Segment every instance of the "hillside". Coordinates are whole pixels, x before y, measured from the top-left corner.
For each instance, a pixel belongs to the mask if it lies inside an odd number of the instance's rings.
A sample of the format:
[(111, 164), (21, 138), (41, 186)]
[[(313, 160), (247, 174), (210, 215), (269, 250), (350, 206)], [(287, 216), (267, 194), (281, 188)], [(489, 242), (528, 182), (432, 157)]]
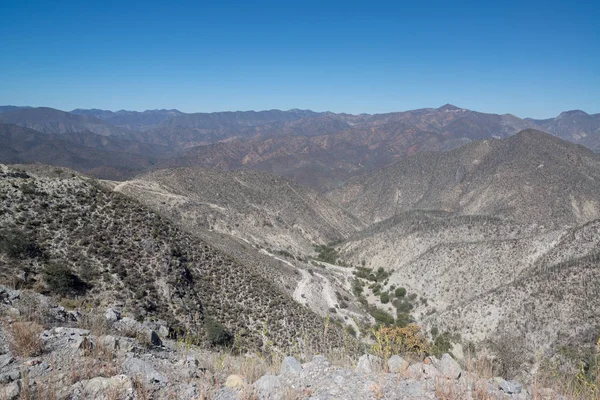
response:
[(193, 167), (159, 170), (119, 184), (114, 189), (130, 196), (168, 215), (178, 223), (193, 231), (208, 229), (242, 238), (250, 243), (293, 252), (311, 252), (314, 246), (347, 237), (362, 226), (357, 220), (315, 192), (273, 175), (251, 171), (236, 171), (228, 172)]
[[(239, 334), (241, 343), (249, 348), (259, 348), (267, 339), (278, 348), (286, 348), (307, 338), (316, 346), (323, 345), (319, 340), (324, 332), (324, 321), (294, 301), (256, 271), (215, 249), (200, 239), (187, 233), (141, 204), (118, 193), (107, 190), (91, 180), (51, 168), (44, 170), (37, 166), (35, 174), (2, 165), (0, 180), (0, 223), (2, 227), (0, 261), (0, 277), (5, 283), (66, 296), (75, 295), (98, 306), (115, 306), (137, 319), (161, 319), (177, 334), (187, 333), (202, 343), (205, 339), (206, 326), (214, 321), (221, 324), (233, 335)], [(329, 330), (329, 345), (337, 341), (337, 327)]]
[(467, 215), (488, 215), (522, 222), (551, 226), (563, 226), (583, 223), (600, 217), (600, 158), (589, 150), (535, 130), (527, 130), (506, 139), (478, 141), (448, 152), (430, 153), (420, 153), (404, 159), (372, 173), (352, 179), (343, 186), (328, 193), (330, 200), (340, 204), (365, 222), (370, 223), (386, 219), (400, 212), (416, 209), (449, 211)]

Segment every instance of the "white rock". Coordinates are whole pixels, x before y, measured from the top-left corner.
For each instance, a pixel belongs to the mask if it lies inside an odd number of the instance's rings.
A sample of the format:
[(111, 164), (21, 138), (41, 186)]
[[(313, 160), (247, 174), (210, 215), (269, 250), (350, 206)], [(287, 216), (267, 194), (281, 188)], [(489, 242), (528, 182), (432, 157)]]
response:
[(440, 374), (448, 379), (458, 379), (463, 371), (460, 366), (449, 354), (445, 353), (439, 360), (432, 357), (432, 366), (436, 367)]
[(293, 374), (297, 374), (301, 372), (302, 368), (301, 364), (293, 357), (289, 356), (284, 358), (281, 365), (280, 371), (280, 375)]
[(394, 373), (398, 373), (403, 372), (408, 368), (409, 364), (408, 362), (404, 360), (401, 356), (396, 355), (392, 355), (388, 360), (387, 363), (389, 371), (389, 372)]
[(359, 358), (358, 363), (355, 369), (356, 372), (365, 374), (376, 373), (381, 372), (382, 368), (382, 359), (373, 355), (369, 354), (365, 354)]

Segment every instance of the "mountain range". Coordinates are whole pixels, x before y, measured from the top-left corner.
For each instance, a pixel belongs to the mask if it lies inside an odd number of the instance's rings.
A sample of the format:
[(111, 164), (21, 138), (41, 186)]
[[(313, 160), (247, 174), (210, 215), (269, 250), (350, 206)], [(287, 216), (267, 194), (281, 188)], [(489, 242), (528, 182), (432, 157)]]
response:
[[(425, 151), (444, 151), (459, 147), (473, 140), (508, 137), (524, 129), (531, 128), (542, 130), (565, 140), (584, 145), (594, 151), (600, 150), (600, 117), (580, 111), (563, 112), (558, 117), (544, 120), (522, 119), (509, 114), (500, 115), (475, 112), (447, 104), (441, 107), (375, 115), (363, 114), (357, 115), (313, 112), (308, 110), (227, 112), (186, 114), (175, 110), (149, 110), (142, 112), (75, 109), (71, 113), (47, 108), (18, 107), (10, 106), (0, 107), (0, 123), (22, 126), (47, 134), (79, 134), (77, 139), (63, 138), (89, 148), (142, 155), (120, 163), (128, 166), (98, 162), (92, 169), (86, 164), (79, 166), (73, 164), (67, 166), (105, 178), (132, 177), (135, 173), (158, 167), (198, 166), (222, 169), (256, 169), (286, 177), (298, 183), (321, 190), (328, 190), (337, 187), (352, 177), (380, 168), (414, 153)], [(96, 139), (86, 139), (93, 134), (130, 141), (115, 150), (115, 145)], [(135, 149), (132, 143), (140, 143), (140, 149)], [(127, 158), (123, 153), (115, 156)]]
[[(48, 109), (3, 107), (0, 113), (0, 162), (26, 165), (1, 167), (0, 220), (13, 232), (23, 232), (44, 251), (14, 258), (0, 246), (0, 279), (26, 276), (25, 287), (42, 287), (45, 268), (62, 262), (91, 286), (85, 296), (98, 297), (105, 305), (116, 306), (105, 293), (121, 293), (118, 306), (142, 318), (166, 318), (179, 329), (202, 333), (206, 319), (215, 320), (253, 346), (265, 346), (264, 325), (275, 332), (274, 344), (284, 350), (308, 333), (327, 332), (332, 322), (332, 340), (339, 344), (345, 329), (354, 339), (370, 341), (373, 327), (417, 322), (431, 341), (441, 336), (452, 343), (457, 358), (467, 345), (492, 352), (506, 342), (523, 355), (519, 370), (537, 369), (535, 353), (553, 362), (568, 353), (579, 360), (593, 353), (599, 331), (600, 161), (600, 116), (572, 110), (549, 120), (521, 119), (511, 115), (486, 114), (449, 106), (378, 115), (319, 113), (305, 110), (186, 114), (171, 109), (138, 113), (80, 110), (69, 113)], [(287, 311), (269, 313), (269, 306)], [(203, 310), (196, 319), (189, 310)], [(136, 289), (141, 281), (145, 292)]]

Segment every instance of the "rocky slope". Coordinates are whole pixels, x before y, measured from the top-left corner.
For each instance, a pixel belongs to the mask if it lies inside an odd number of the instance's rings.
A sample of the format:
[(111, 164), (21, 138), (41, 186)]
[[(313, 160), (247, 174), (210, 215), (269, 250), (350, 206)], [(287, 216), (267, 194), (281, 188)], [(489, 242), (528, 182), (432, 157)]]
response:
[(246, 171), (220, 171), (193, 167), (159, 170), (116, 185), (114, 190), (135, 198), (168, 216), (179, 224), (194, 232), (204, 229), (208, 229), (238, 237), (252, 244), (298, 254), (312, 253), (314, 245), (328, 243), (348, 236), (363, 226), (356, 219), (315, 192), (281, 178), (260, 172)]
[[(40, 291), (58, 292), (63, 295), (76, 295), (96, 304), (118, 305), (126, 312), (140, 319), (158, 318), (166, 321), (175, 334), (187, 332), (199, 341), (204, 341), (208, 320), (222, 324), (231, 335), (238, 335), (244, 346), (259, 347), (268, 342), (282, 349), (307, 339), (318, 342), (325, 330), (323, 320), (295, 302), (275, 285), (253, 269), (218, 251), (198, 238), (187, 233), (141, 204), (118, 193), (110, 191), (86, 178), (47, 168), (48, 173), (30, 173), (2, 166), (0, 181), (0, 223), (2, 227), (0, 261), (0, 276), (3, 281), (25, 287), (35, 287)], [(331, 327), (329, 337), (334, 342), (339, 339), (337, 327)]]
[(412, 212), (400, 214), (378, 224), (339, 246), (341, 257), (354, 264), (360, 263), (374, 270), (383, 268), (391, 273), (380, 292), (393, 292), (389, 287), (403, 287), (416, 296), (410, 311), (414, 318), (432, 332), (446, 332), (460, 335), (463, 343), (471, 342), (486, 346), (505, 337), (511, 337), (512, 347), (520, 349), (522, 356), (520, 368), (528, 369), (536, 363), (532, 355), (542, 353), (550, 357), (562, 348), (585, 352), (593, 349), (600, 329), (598, 307), (600, 272), (597, 265), (600, 238), (599, 219), (576, 228), (548, 230), (535, 225), (514, 223), (483, 216), (460, 216), (439, 212)]
[(477, 141), (449, 152), (416, 154), (375, 172), (352, 179), (343, 186), (329, 193), (329, 199), (337, 202), (367, 223), (382, 221), (400, 212), (417, 209), (450, 211), (468, 215), (488, 215), (522, 222), (543, 224), (549, 226), (564, 226), (583, 223), (600, 217), (600, 158), (590, 151), (538, 131), (528, 130), (506, 139)]
[(438, 357), (404, 358), (396, 354), (382, 359), (368, 353), (357, 359), (340, 357), (341, 353), (332, 353), (327, 357), (309, 352), (298, 353), (301, 363), (292, 355), (269, 361), (250, 353), (240, 357), (228, 352), (215, 353), (184, 342), (176, 342), (163, 335), (162, 327), (154, 331), (155, 324), (141, 324), (115, 309), (99, 310), (84, 308), (68, 310), (50, 298), (26, 291), (12, 290), (0, 285), (0, 395), (6, 400), (27, 399), (143, 399), (158, 398), (235, 400), (240, 399), (409, 399), (465, 399), (469, 398), (504, 399), (558, 398), (555, 391), (536, 385), (525, 387), (518, 382), (490, 376), (480, 371), (462, 367), (447, 354)]

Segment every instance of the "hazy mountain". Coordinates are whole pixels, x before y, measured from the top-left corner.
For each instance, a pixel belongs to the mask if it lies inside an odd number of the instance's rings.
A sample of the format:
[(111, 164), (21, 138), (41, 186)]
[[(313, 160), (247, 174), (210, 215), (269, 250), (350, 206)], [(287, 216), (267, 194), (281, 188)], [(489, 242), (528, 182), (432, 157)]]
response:
[(540, 129), (566, 140), (583, 145), (595, 151), (600, 151), (600, 119), (596, 116), (590, 115), (580, 110), (573, 110), (560, 113), (558, 117), (551, 119), (534, 121)]
[(174, 109), (170, 110), (147, 110), (142, 112), (121, 110), (115, 112), (107, 110), (91, 109), (74, 109), (71, 113), (80, 115), (93, 116), (113, 125), (135, 131), (145, 131), (155, 128), (170, 118), (184, 113)]
[(423, 151), (436, 151), (453, 149), (475, 139), (493, 136), (504, 137), (511, 135), (529, 124), (515, 117), (478, 113), (449, 106), (438, 109), (423, 109), (400, 113), (353, 116), (329, 114), (313, 118), (296, 121), (274, 129), (268, 125), (252, 130), (255, 135), (246, 140), (237, 140), (210, 146), (195, 147), (185, 152), (170, 165), (198, 165), (223, 169), (237, 169), (242, 168), (263, 170), (289, 178), (299, 183), (323, 189), (338, 186), (349, 178), (382, 167), (407, 155)]
[(31, 129), (9, 124), (0, 124), (0, 163), (42, 163), (70, 168), (105, 179), (125, 179), (150, 168), (158, 161), (157, 156), (161, 150), (152, 146), (129, 141), (114, 137), (108, 137), (86, 132), (77, 132), (61, 134), (45, 134)]
[(425, 152), (413, 155), (372, 173), (351, 179), (342, 187), (329, 193), (329, 199), (346, 208), (367, 223), (384, 220), (399, 212), (416, 209), (443, 210), (473, 215), (482, 214), (547, 225), (567, 225), (586, 222), (600, 217), (600, 157), (581, 146), (574, 145), (539, 131), (527, 130), (503, 140), (493, 139), (475, 142), (452, 151), (433, 153)]
[(95, 117), (78, 115), (49, 108), (41, 107), (39, 108), (24, 108), (0, 113), (0, 122), (17, 125), (36, 130), (43, 133), (59, 133), (89, 131), (106, 136), (113, 135), (122, 136), (126, 136), (128, 131), (123, 129), (106, 123)]
[(0, 113), (8, 112), (23, 109), (31, 108), (32, 107), (24, 106), (14, 106), (8, 105), (6, 106), (0, 106)]
[(244, 111), (226, 112), (204, 113), (182, 114), (174, 116), (162, 124), (165, 127), (184, 127), (210, 130), (214, 130), (232, 127), (245, 127), (263, 125), (276, 122), (287, 122), (318, 115), (319, 114), (309, 110), (291, 110), (287, 111), (275, 110), (269, 110), (265, 111)]
[(8, 122), (38, 130), (45, 133), (70, 133), (88, 131), (103, 135), (121, 136), (157, 150), (148, 153), (170, 159), (159, 162), (161, 167), (196, 166), (229, 170), (240, 169), (261, 170), (288, 178), (300, 184), (323, 190), (335, 188), (353, 177), (378, 169), (409, 155), (425, 151), (447, 151), (461, 146), (473, 140), (508, 137), (524, 129), (535, 127), (567, 140), (585, 145), (595, 151), (600, 150), (599, 118), (580, 111), (565, 112), (556, 118), (544, 120), (522, 119), (509, 114), (502, 115), (481, 113), (447, 104), (441, 107), (373, 115), (363, 114), (357, 115), (313, 112), (308, 110), (223, 112), (186, 114), (175, 110), (149, 110), (142, 112), (75, 109), (70, 113), (44, 108), (14, 109), (0, 114), (0, 122)]

